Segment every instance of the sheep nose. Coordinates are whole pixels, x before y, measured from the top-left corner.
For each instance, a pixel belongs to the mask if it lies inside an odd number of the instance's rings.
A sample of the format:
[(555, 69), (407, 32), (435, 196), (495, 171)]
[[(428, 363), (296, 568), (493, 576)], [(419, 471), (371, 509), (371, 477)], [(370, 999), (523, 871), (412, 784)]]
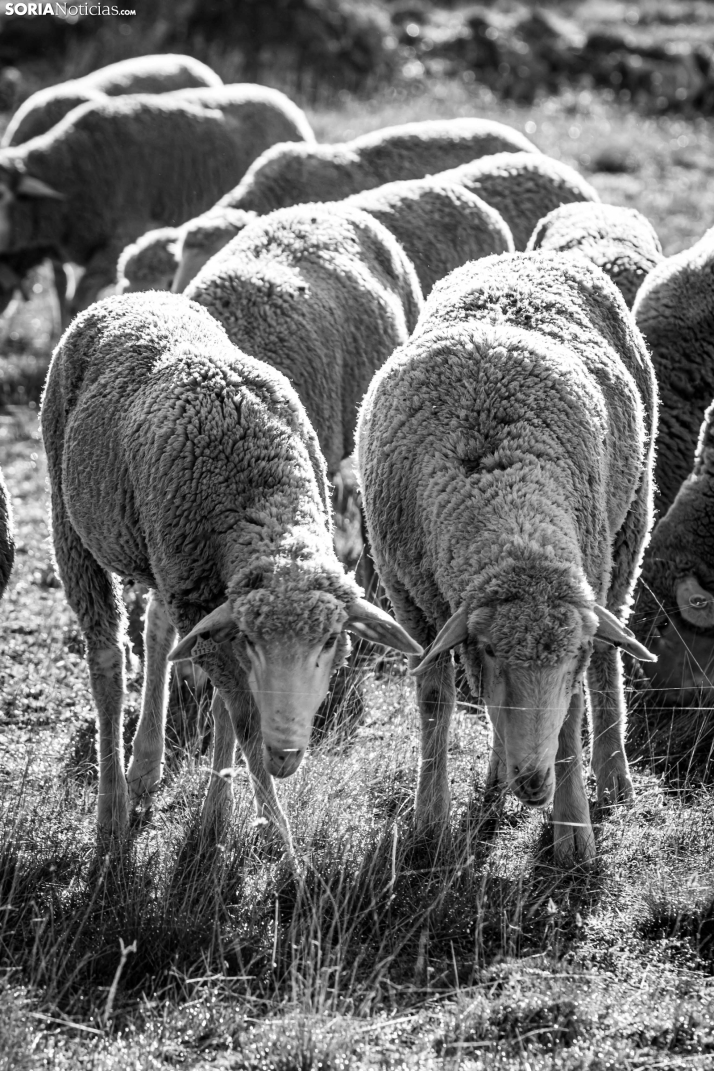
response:
[(513, 782), (513, 790), (520, 800), (530, 806), (537, 807), (542, 807), (551, 801), (551, 771), (548, 767), (544, 768), (527, 770), (516, 775)]
[(297, 770), (301, 763), (306, 749), (294, 749), (273, 747), (264, 743), (263, 748), (263, 763), (266, 771), (274, 777), (281, 778), (286, 778), (290, 776)]

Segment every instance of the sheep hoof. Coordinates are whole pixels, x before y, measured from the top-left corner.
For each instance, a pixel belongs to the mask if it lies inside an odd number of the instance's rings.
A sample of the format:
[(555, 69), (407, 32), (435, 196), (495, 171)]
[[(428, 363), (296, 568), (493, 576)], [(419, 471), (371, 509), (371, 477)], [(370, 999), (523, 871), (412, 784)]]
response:
[(214, 793), (209, 792), (204, 803), (201, 816), (201, 838), (210, 843), (221, 842), (224, 838), (232, 816), (232, 794), (224, 792)]
[(589, 821), (580, 823), (566, 822), (554, 822), (554, 852), (556, 865), (566, 868), (570, 868), (574, 866), (591, 867), (595, 861), (596, 853), (593, 831)]
[(162, 773), (162, 763), (156, 764), (153, 760), (149, 762), (142, 762), (133, 757), (130, 763), (127, 775), (127, 780), (132, 806), (145, 809), (151, 803), (151, 799), (157, 792), (161, 781)]
[(626, 760), (615, 757), (598, 768), (596, 775), (598, 808), (605, 809), (620, 804), (631, 804), (634, 799), (634, 789)]

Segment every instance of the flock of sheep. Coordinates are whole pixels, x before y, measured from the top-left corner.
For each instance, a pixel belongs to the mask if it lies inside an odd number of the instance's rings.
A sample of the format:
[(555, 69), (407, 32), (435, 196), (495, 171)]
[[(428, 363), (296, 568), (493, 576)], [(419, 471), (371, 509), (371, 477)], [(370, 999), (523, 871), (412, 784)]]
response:
[[(253, 85), (224, 86), (209, 69), (186, 57), (156, 56), (129, 61), (31, 96), (9, 123), (0, 152), (0, 302), (6, 304), (32, 267), (50, 256), (67, 328), (52, 358), (42, 408), (56, 566), (83, 633), (99, 725), (99, 837), (105, 844), (125, 835), (131, 806), (145, 806), (161, 783), (170, 662), (190, 658), (214, 684), (214, 772), (232, 767), (237, 740), (250, 772), (259, 814), (277, 827), (291, 855), (291, 836), (272, 781), (293, 774), (305, 754), (314, 716), (350, 651), (349, 634), (407, 653), (416, 681), (422, 744), (416, 799), (417, 825), (437, 830), (449, 814), (447, 742), (455, 695), (452, 649), (459, 648), (471, 690), (486, 704), (494, 729), (488, 793), (510, 789), (531, 808), (553, 807), (556, 859), (589, 861), (594, 845), (583, 781), (580, 720), (588, 706), (593, 729), (592, 760), (600, 801), (626, 801), (633, 792), (625, 753), (622, 651), (642, 661), (647, 676), (676, 702), (706, 693), (714, 646), (714, 404), (714, 288), (714, 230), (687, 252), (665, 260), (654, 229), (639, 212), (604, 204), (578, 172), (546, 156), (514, 129), (478, 118), (414, 123), (333, 145), (317, 144), (303, 113), (280, 92)], [(354, 456), (368, 549), (397, 620), (368, 598), (335, 553), (331, 481), (342, 480)], [(122, 744), (126, 627), (121, 578), (148, 586), (141, 718), (126, 774)], [(204, 808), (204, 826), (219, 829), (230, 806), (230, 780), (213, 776)], [(0, 477), (0, 594), (13, 566), (12, 522), (5, 488)], [(115, 281), (120, 293), (96, 303), (98, 292)], [(74, 290), (70, 264), (85, 270)], [(626, 625), (636, 597), (635, 633)]]

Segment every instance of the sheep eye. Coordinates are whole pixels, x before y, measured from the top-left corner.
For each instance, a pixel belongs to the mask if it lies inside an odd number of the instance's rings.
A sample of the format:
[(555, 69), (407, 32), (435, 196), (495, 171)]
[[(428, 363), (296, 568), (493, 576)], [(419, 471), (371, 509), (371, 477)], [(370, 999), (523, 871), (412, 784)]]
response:
[(668, 628), (670, 623), (668, 618), (664, 617), (656, 621), (654, 627), (654, 632), (655, 636), (660, 635)]
[(483, 647), (483, 652), (489, 657), (495, 657), (496, 653), (493, 645), (489, 644), (485, 644)]
[(328, 651), (334, 648), (338, 638), (337, 634), (331, 634), (323, 644), (323, 649)]

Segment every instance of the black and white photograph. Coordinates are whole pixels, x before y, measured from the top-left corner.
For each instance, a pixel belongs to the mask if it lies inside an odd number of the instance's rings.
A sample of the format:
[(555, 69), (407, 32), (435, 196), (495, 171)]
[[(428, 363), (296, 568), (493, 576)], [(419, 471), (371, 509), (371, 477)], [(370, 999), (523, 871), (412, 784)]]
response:
[(122, 0), (118, 3), (0, 2), (0, 1071), (710, 1071), (714, 1064), (714, 0)]

